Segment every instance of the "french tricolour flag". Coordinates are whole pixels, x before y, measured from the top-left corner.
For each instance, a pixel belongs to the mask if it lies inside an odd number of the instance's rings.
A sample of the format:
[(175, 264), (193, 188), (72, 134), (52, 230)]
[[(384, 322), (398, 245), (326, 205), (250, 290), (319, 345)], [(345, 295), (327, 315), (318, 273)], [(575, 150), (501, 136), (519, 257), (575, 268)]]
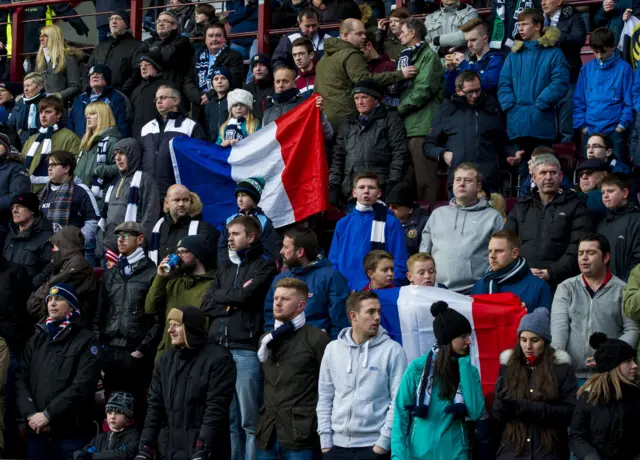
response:
[(326, 210), (328, 206), (328, 173), (319, 111), (315, 106), (315, 97), (311, 97), (299, 106), (258, 131), (230, 147), (221, 147), (214, 144), (185, 137), (180, 137), (172, 140), (171, 151), (176, 182), (184, 185), (200, 196), (204, 206), (203, 218), (214, 225), (224, 225), (226, 218), (237, 211), (234, 193), (237, 182), (249, 177), (262, 176), (265, 180), (265, 186), (259, 205), (277, 228), (302, 220), (309, 216)]
[(386, 329), (391, 338), (401, 343), (410, 361), (428, 352), (436, 342), (433, 332), (433, 317), (430, 311), (432, 303), (440, 300), (445, 301), (449, 306), (465, 316), (472, 326), (472, 335), (471, 356), (473, 364), (479, 369), (485, 395), (492, 394), (499, 371), (499, 355), (503, 350), (514, 347), (517, 339), (517, 329), (521, 319), (526, 313), (518, 297), (510, 293), (469, 296), (462, 295), (442, 288), (415, 286), (379, 290), (376, 291), (381, 300), (382, 314), (381, 325)]

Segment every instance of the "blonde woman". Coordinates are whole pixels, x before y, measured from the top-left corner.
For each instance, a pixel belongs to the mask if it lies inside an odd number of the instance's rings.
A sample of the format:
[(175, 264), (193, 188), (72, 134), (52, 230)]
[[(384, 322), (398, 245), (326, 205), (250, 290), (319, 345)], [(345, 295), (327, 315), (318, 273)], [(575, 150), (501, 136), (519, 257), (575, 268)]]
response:
[(61, 28), (56, 25), (50, 25), (42, 28), (40, 32), (40, 47), (36, 57), (36, 71), (42, 73), (45, 78), (45, 89), (47, 93), (57, 93), (65, 105), (72, 101), (81, 91), (81, 73), (80, 66), (83, 56), (80, 50), (66, 46)]
[(107, 103), (98, 101), (88, 104), (85, 110), (86, 122), (86, 133), (82, 139), (75, 174), (83, 183), (89, 187), (101, 206), (105, 191), (112, 180), (119, 176), (119, 172), (113, 157), (113, 149), (120, 136), (111, 108)]

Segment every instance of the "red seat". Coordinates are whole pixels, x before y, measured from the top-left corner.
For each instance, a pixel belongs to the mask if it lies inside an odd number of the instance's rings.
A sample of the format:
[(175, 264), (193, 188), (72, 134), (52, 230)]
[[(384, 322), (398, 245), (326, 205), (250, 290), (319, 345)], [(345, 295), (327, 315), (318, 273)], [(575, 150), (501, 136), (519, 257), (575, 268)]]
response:
[(516, 197), (510, 197), (506, 198), (506, 211), (507, 215), (508, 215), (518, 201), (518, 198)]
[(445, 206), (449, 204), (449, 201), (447, 200), (440, 200), (442, 201), (437, 201), (435, 205), (434, 209), (436, 209), (442, 206)]
[(103, 267), (94, 267), (93, 270), (93, 275), (94, 279), (97, 284), (100, 284), (101, 280), (102, 276), (103, 278), (104, 271)]

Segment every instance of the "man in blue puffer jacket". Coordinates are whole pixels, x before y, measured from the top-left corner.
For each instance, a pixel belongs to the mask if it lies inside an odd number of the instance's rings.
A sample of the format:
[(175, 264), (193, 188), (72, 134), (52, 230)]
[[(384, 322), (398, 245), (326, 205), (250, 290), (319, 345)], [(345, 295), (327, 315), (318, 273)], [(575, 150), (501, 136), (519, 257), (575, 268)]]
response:
[(633, 110), (633, 71), (631, 65), (623, 60), (616, 50), (616, 42), (613, 32), (603, 27), (592, 31), (590, 43), (596, 58), (581, 69), (574, 96), (573, 128), (583, 131), (583, 143), (586, 147), (589, 136), (594, 133), (608, 134), (613, 142), (613, 153), (617, 160), (627, 164), (627, 150), (626, 146), (627, 134), (631, 127), (634, 119)]
[(309, 296), (305, 310), (306, 322), (325, 331), (335, 339), (340, 331), (350, 325), (346, 315), (346, 300), (350, 293), (348, 283), (345, 277), (333, 268), (331, 262), (319, 255), (319, 247), (316, 235), (311, 229), (302, 227), (289, 229), (284, 237), (281, 255), (289, 270), (276, 276), (267, 295), (264, 306), (265, 320), (265, 330), (272, 330), (274, 326), (273, 306), (275, 286), (280, 279), (287, 278), (295, 278), (304, 281), (309, 288)]

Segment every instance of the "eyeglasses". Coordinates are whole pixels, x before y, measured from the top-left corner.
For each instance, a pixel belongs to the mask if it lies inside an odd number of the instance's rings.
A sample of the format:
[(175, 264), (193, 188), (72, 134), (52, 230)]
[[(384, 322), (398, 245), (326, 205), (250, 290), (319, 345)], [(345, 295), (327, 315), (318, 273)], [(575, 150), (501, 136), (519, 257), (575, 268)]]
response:
[(177, 97), (173, 96), (159, 96), (155, 98), (155, 102), (167, 100), (165, 99), (177, 99)]
[(179, 249), (181, 250), (177, 250), (176, 253), (178, 256), (182, 257), (189, 253), (190, 253), (190, 251), (185, 249)]
[(127, 239), (132, 237), (136, 237), (140, 236), (134, 233), (126, 232), (121, 232), (116, 235), (117, 237), (117, 239)]
[(171, 20), (167, 19), (158, 19), (156, 22), (156, 23), (160, 23), (175, 24), (175, 22)]
[(472, 95), (480, 95), (482, 91), (481, 87), (480, 89), (465, 91), (461, 89), (460, 91), (462, 92), (468, 97)]
[(604, 149), (607, 147), (599, 144), (595, 144), (591, 145), (592, 144), (587, 144), (586, 146), (587, 150), (594, 149)]

